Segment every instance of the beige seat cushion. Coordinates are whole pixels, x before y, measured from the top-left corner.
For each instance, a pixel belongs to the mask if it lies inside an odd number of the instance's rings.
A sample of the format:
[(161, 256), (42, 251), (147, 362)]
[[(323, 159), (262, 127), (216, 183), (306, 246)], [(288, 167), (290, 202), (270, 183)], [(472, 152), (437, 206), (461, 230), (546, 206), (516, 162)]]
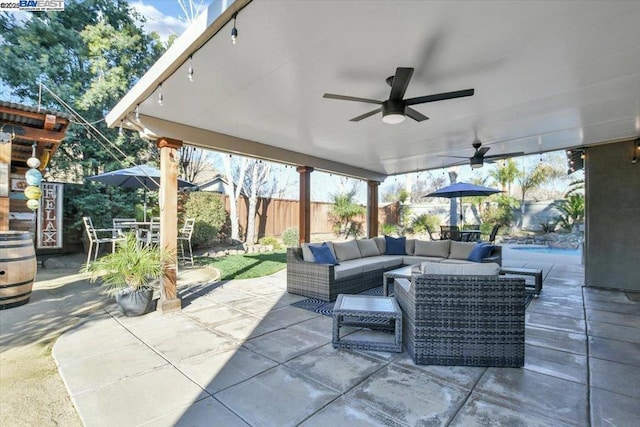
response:
[(337, 261), (340, 262), (349, 260), (354, 259), (361, 258), (361, 254), (358, 247), (356, 240), (350, 240), (352, 241), (333, 243), (333, 246), (335, 253)]
[(415, 247), (414, 256), (424, 256), (445, 258), (449, 257), (451, 241), (450, 240), (432, 241), (428, 241), (416, 240)]
[(451, 241), (450, 252), (448, 258), (452, 259), (456, 259), (467, 260), (471, 252), (477, 243), (475, 242), (465, 242)]

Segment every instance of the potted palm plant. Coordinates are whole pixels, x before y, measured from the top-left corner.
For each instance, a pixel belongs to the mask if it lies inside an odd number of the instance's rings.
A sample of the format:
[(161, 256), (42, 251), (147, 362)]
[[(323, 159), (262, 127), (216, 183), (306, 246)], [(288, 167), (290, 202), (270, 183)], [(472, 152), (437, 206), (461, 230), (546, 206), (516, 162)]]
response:
[(104, 256), (84, 267), (91, 275), (90, 280), (93, 282), (100, 278), (105, 291), (109, 295), (114, 295), (119, 307), (126, 316), (138, 316), (147, 312), (151, 306), (153, 295), (153, 291), (157, 285), (157, 281), (163, 274), (163, 264), (171, 259), (170, 253), (162, 251), (156, 246), (141, 246), (133, 233), (126, 233), (126, 239), (117, 243), (115, 252)]

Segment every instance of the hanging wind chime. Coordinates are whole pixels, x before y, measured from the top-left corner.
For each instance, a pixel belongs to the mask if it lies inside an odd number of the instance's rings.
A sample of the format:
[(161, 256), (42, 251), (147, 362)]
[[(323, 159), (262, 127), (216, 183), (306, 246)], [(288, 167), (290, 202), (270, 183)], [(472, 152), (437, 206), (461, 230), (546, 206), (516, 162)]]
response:
[(42, 196), (42, 192), (40, 188), (40, 184), (42, 180), (42, 175), (38, 168), (41, 164), (40, 160), (36, 156), (36, 142), (32, 146), (32, 155), (26, 162), (30, 169), (25, 174), (25, 178), (28, 185), (23, 192), (28, 199), (26, 204), (28, 208), (35, 211), (39, 208), (39, 200)]

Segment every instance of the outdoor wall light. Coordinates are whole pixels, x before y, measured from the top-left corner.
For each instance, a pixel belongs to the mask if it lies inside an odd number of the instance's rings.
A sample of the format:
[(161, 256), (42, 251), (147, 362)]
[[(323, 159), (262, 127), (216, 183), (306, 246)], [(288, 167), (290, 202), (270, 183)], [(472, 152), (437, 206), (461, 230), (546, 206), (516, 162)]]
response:
[(236, 41), (238, 36), (238, 31), (236, 27), (237, 14), (236, 12), (233, 16), (233, 23), (234, 21), (233, 27), (231, 31), (231, 38), (232, 44), (236, 45)]
[(634, 152), (633, 157), (631, 161), (632, 164), (636, 164), (638, 162), (638, 158), (640, 155), (640, 138), (637, 138), (635, 141)]
[(163, 98), (162, 89), (162, 85), (161, 83), (158, 87), (159, 92), (157, 102), (161, 107), (163, 104)]
[(192, 56), (189, 57), (189, 62), (188, 75), (187, 77), (190, 82), (193, 82), (194, 78), (193, 76), (194, 72), (192, 64)]

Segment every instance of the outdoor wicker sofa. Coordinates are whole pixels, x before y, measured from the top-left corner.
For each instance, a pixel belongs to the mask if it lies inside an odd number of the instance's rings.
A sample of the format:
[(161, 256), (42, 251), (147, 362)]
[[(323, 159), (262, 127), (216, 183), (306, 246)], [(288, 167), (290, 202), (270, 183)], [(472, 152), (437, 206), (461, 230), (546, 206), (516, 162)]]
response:
[(407, 279), (396, 279), (395, 296), (403, 312), (403, 342), (415, 364), (466, 366), (523, 367), (524, 363), (525, 315), (525, 280), (521, 278), (506, 278), (495, 275), (462, 275), (421, 274), (412, 276), (411, 281)]
[[(378, 237), (371, 239), (362, 239), (330, 244), (339, 265), (320, 264), (314, 262), (302, 253), (309, 250), (306, 246), (287, 249), (287, 292), (326, 301), (334, 301), (339, 294), (353, 294), (382, 285), (384, 272), (406, 265), (414, 265), (426, 261), (456, 264), (474, 263), (466, 259), (475, 243), (455, 242), (447, 240), (430, 242), (411, 239), (406, 240), (404, 254), (388, 254), (384, 238)], [(482, 263), (493, 262), (502, 265), (501, 246), (495, 246), (488, 255), (482, 259)]]

